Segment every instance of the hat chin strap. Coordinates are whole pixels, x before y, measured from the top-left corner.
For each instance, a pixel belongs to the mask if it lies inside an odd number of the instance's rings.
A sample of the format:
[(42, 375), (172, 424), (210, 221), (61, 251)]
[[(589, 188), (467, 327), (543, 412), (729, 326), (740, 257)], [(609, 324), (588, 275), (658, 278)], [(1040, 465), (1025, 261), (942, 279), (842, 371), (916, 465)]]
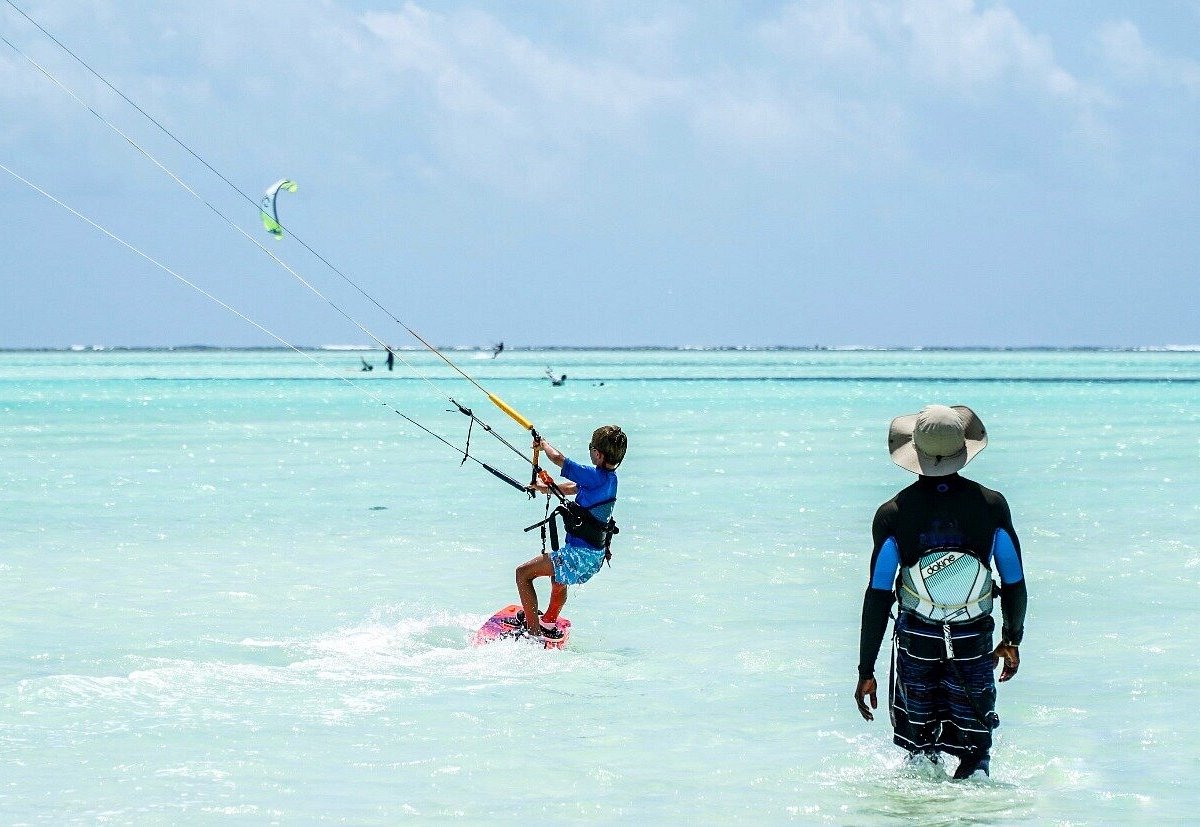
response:
[(936, 466), (943, 460), (947, 460), (956, 458), (966, 453), (967, 449), (965, 441), (960, 448), (952, 454), (944, 455), (933, 455), (926, 452), (918, 445), (914, 446), (919, 454), (924, 457), (933, 459)]

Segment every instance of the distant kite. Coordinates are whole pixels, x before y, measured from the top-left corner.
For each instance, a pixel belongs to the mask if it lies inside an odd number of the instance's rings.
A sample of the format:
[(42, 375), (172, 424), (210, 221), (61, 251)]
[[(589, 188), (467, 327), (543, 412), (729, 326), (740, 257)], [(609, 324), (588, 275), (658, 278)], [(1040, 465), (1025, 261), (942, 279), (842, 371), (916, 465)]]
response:
[(262, 202), (261, 218), (265, 229), (277, 239), (281, 239), (283, 235), (283, 228), (279, 221), (276, 200), (281, 189), (290, 192), (295, 192), (298, 186), (295, 182), (288, 179), (282, 179), (269, 187), (265, 192)]

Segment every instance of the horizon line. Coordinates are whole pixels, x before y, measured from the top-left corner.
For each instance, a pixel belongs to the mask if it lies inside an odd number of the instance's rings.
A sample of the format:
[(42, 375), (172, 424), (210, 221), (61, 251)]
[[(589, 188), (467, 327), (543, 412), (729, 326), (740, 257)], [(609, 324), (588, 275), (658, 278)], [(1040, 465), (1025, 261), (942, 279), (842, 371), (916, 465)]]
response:
[[(513, 345), (504, 347), (504, 352), (542, 352), (549, 351), (572, 352), (621, 351), (709, 352), (1016, 352), (1200, 352), (1200, 344), (1108, 345), (770, 345), (724, 345)], [(288, 352), (294, 350), (324, 352), (384, 352), (385, 348), (372, 344), (344, 344), (298, 345), (294, 348), (275, 345), (221, 345), (199, 344), (169, 345), (76, 345), (66, 346), (0, 346), (0, 353), (65, 353), (136, 352)], [(460, 345), (439, 345), (437, 349), (452, 352), (492, 352), (495, 346)], [(407, 353), (428, 351), (426, 347), (414, 344), (389, 346), (394, 351)]]

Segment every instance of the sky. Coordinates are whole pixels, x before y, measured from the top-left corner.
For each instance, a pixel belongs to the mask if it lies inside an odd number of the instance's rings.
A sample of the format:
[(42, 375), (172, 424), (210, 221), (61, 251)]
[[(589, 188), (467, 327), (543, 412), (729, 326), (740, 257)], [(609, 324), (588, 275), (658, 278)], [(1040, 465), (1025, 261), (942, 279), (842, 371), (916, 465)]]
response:
[[(280, 342), (179, 279), (185, 278), (290, 344), (410, 343), (396, 318), (439, 345), (614, 346), (1142, 347), (1200, 344), (1200, 0), (1007, 0), (804, 0), (800, 2), (374, 2), (347, 0), (159, 2), (155, 0), (0, 0), (0, 137), (1, 347), (272, 345)], [(286, 176), (299, 184), (278, 201), (286, 237), (278, 242), (263, 231), (255, 205), (268, 185)], [(95, 71), (95, 76), (16, 11), (14, 3)], [(105, 85), (110, 83), (168, 130), (167, 135)]]

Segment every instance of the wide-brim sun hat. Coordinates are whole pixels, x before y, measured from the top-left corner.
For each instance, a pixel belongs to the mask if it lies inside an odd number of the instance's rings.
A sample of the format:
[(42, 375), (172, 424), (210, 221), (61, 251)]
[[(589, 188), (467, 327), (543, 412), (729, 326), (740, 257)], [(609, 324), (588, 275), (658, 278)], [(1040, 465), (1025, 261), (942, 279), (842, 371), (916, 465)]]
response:
[(900, 416), (892, 420), (889, 431), (888, 444), (892, 459), (900, 467), (922, 476), (946, 476), (957, 472), (973, 459), (987, 444), (986, 430), (981, 420), (968, 406), (928, 405), (918, 413)]

